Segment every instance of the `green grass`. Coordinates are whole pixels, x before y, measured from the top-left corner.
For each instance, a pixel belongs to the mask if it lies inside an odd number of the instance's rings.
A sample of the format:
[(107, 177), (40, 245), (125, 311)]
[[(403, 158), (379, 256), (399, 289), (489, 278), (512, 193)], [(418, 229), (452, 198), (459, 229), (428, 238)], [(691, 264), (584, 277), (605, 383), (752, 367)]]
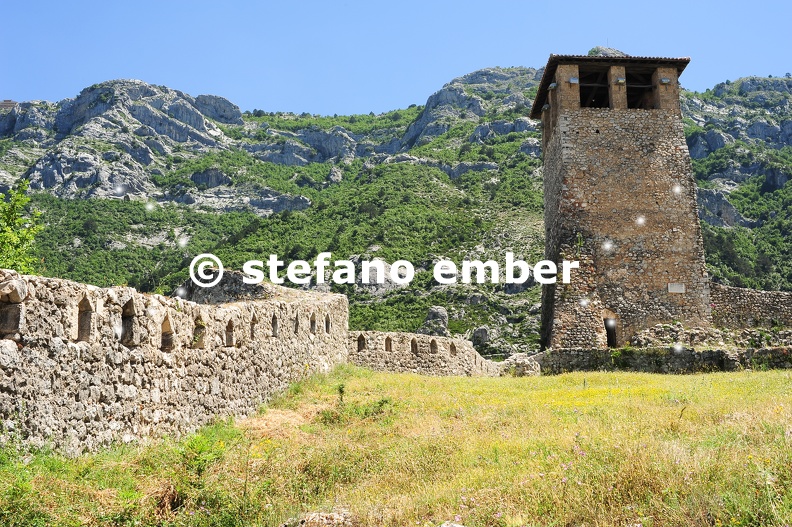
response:
[(405, 374), (385, 374), (344, 366), (325, 377), (315, 377), (293, 387), (255, 419), (217, 424), (181, 441), (163, 441), (142, 447), (123, 447), (70, 460), (51, 454), (16, 454), (7, 446), (0, 457), (0, 522), (5, 525), (282, 525), (287, 519), (308, 512), (342, 507), (351, 511), (362, 525), (437, 525), (449, 519), (468, 526), (633, 525), (787, 525), (792, 519), (792, 375), (783, 371), (724, 373), (684, 376), (625, 373), (579, 373), (537, 378), (436, 378)]

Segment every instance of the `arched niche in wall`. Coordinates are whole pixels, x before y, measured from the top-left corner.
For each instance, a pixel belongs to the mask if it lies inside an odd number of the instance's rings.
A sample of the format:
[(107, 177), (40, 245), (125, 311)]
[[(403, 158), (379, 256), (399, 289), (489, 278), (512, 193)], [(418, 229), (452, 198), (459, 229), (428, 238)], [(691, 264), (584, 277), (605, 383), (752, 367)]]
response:
[(90, 342), (93, 333), (94, 311), (93, 306), (86, 296), (84, 296), (78, 305), (78, 321), (77, 341)]
[(169, 352), (173, 350), (175, 346), (174, 339), (174, 334), (169, 315), (163, 319), (161, 326), (161, 343), (160, 347), (161, 351), (165, 352)]
[(122, 319), (120, 340), (122, 344), (128, 346), (136, 344), (134, 340), (134, 322), (136, 314), (136, 310), (133, 299), (131, 299), (125, 303), (122, 309)]
[(602, 314), (606, 335), (607, 346), (611, 348), (619, 347), (619, 341), (618, 337), (619, 329), (619, 318), (617, 314), (608, 309), (603, 309)]
[(196, 349), (203, 349), (205, 345), (206, 324), (200, 316), (195, 319), (194, 326), (193, 336), (192, 341), (192, 347)]
[(274, 337), (278, 337), (279, 333), (279, 324), (278, 320), (277, 315), (273, 314), (271, 321), (272, 336)]
[(229, 320), (226, 326), (225, 333), (225, 347), (233, 347), (235, 343), (234, 330), (234, 324), (232, 320)]

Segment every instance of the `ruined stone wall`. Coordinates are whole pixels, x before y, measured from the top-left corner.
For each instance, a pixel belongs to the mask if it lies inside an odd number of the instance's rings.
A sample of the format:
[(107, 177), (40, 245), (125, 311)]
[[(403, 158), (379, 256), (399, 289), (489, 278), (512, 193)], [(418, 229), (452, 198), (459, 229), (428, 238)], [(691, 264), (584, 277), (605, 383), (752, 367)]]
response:
[(540, 363), (542, 374), (559, 374), (574, 371), (631, 371), (653, 373), (672, 373), (677, 374), (722, 371), (736, 371), (742, 369), (792, 369), (792, 347), (776, 347), (753, 349), (733, 350), (711, 349), (698, 351), (687, 347), (666, 347), (661, 348), (590, 349), (572, 348), (552, 349), (533, 357)]
[(410, 372), (428, 375), (456, 375), (465, 376), (478, 375), (497, 376), (501, 374), (499, 365), (480, 356), (468, 340), (397, 332), (353, 331), (349, 333), (348, 344), (349, 359), (351, 363), (380, 371), (401, 372)]
[(725, 286), (720, 284), (712, 283), (710, 287), (710, 296), (713, 326), (734, 329), (758, 327), (770, 327), (779, 326), (792, 327), (792, 292), (764, 291)]
[(73, 454), (118, 440), (129, 441), (148, 436), (175, 435), (191, 431), (219, 416), (255, 413), (260, 404), (295, 381), (347, 361), (348, 303), (344, 295), (307, 293), (271, 286), (272, 298), (210, 305), (140, 293), (126, 286), (104, 289), (63, 280), (17, 275), (0, 270), (0, 415), (3, 434), (14, 433), (33, 444), (48, 444)]
[[(598, 311), (591, 317), (581, 317), (587, 324), (612, 316), (617, 322), (616, 330), (617, 344), (625, 344), (635, 332), (651, 325), (678, 320), (689, 326), (709, 326), (709, 294), (700, 229), (696, 209), (696, 190), (679, 112), (675, 109), (655, 109), (561, 108), (558, 114), (556, 129), (550, 136), (544, 162), (546, 211), (545, 216), (549, 259), (578, 254), (591, 259), (596, 288), (590, 292), (589, 278), (578, 272), (566, 294), (579, 296), (590, 309)], [(570, 342), (563, 332), (545, 325), (546, 345), (556, 347), (587, 344), (588, 348), (602, 345), (602, 329), (589, 326)], [(559, 312), (560, 285), (544, 299), (544, 310), (555, 310), (552, 316), (545, 315), (543, 321), (582, 320), (579, 314), (565, 315)], [(584, 277), (576, 286), (576, 277)]]

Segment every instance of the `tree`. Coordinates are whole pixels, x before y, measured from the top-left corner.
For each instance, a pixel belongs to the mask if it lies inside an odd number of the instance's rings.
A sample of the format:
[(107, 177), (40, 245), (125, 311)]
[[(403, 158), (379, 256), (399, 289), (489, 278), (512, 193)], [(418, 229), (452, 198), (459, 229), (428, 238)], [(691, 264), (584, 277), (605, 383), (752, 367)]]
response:
[(22, 273), (34, 273), (36, 260), (33, 251), (35, 236), (43, 227), (40, 223), (40, 213), (36, 211), (26, 216), (24, 209), (30, 200), (26, 193), (29, 182), (21, 179), (14, 188), (9, 190), (6, 194), (0, 193), (0, 268), (10, 268)]

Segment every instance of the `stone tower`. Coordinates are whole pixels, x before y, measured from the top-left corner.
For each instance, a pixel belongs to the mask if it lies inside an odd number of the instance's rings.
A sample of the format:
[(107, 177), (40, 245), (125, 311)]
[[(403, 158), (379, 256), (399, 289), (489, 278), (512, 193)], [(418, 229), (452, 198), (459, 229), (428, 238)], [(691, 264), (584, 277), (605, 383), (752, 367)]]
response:
[(710, 314), (708, 281), (696, 204), (696, 190), (680, 112), (678, 79), (690, 58), (604, 57), (550, 55), (530, 116), (541, 120), (543, 138), (546, 257), (554, 261), (580, 260), (580, 272), (573, 272), (571, 283), (545, 286), (542, 297), (542, 347), (565, 348), (599, 348), (625, 345), (636, 332), (659, 323), (681, 322), (687, 326), (709, 326)]

